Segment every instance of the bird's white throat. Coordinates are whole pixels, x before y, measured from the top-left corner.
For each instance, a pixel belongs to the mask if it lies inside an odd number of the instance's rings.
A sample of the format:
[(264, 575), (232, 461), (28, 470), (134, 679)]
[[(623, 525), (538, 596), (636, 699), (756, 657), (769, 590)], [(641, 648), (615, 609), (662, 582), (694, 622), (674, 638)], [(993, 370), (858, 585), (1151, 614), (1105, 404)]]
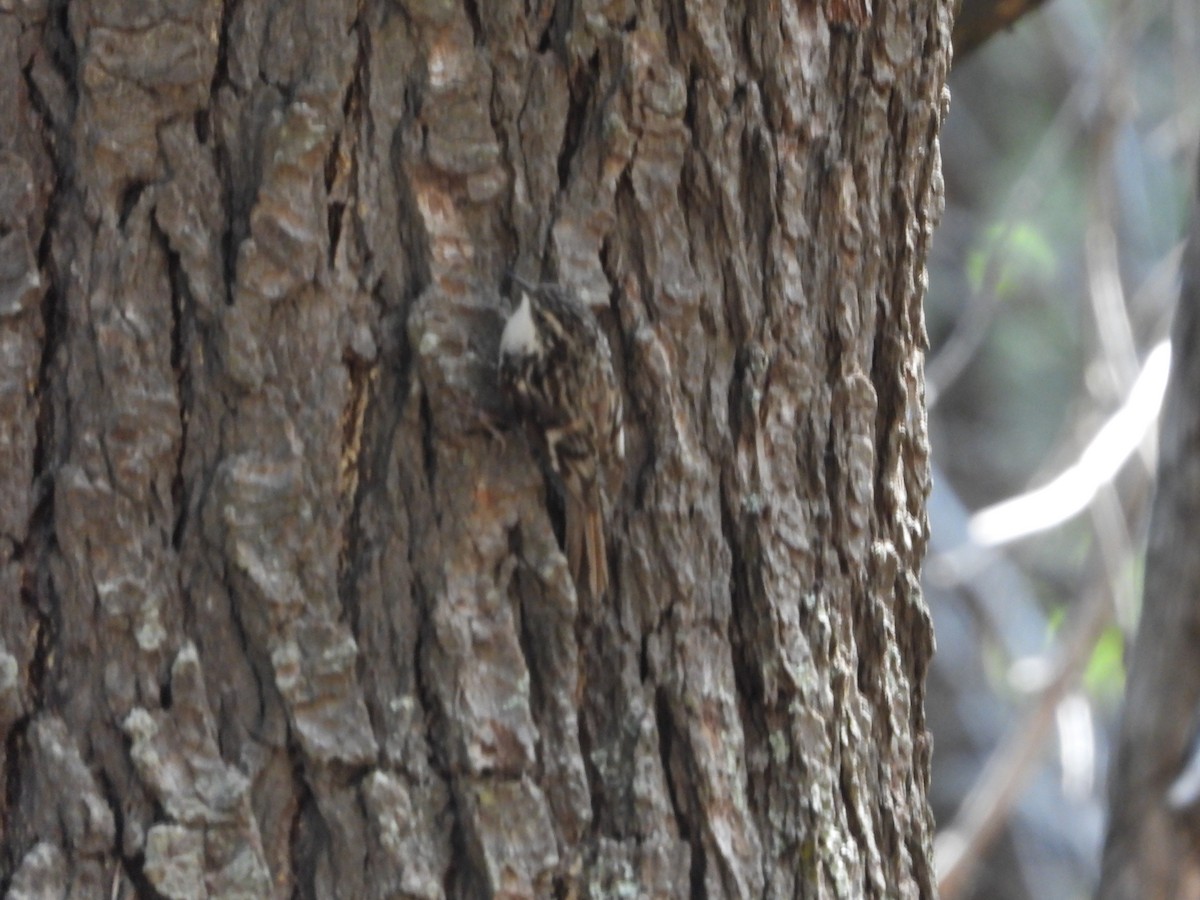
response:
[(524, 356), (534, 354), (541, 349), (540, 342), (532, 315), (531, 302), (528, 293), (522, 291), (520, 304), (509, 318), (502, 333), (500, 344), (501, 356)]

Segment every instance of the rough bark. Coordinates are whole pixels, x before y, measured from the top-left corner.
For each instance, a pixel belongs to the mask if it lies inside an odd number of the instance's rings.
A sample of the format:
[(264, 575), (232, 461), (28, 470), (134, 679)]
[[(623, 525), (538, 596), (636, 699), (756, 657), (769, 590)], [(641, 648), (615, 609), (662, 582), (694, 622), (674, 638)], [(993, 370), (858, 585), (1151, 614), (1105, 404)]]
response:
[[(4, 754), (2, 879), (10, 896), (590, 897), (911, 896), (932, 894), (923, 685), (933, 637), (917, 578), (926, 539), (927, 449), (921, 380), (923, 265), (941, 194), (936, 134), (944, 111), (950, 13), (947, 0), (737, 4), (709, 1), (539, 2), (0, 2), (0, 107), (0, 216), (0, 732)], [(505, 430), (493, 373), (506, 269), (562, 280), (603, 311), (627, 401), (630, 459), (610, 533), (613, 586), (605, 602), (578, 602), (560, 545), (561, 512), (519, 433)]]
[(1200, 217), (1195, 206), (1189, 246), (1183, 269), (1183, 283), (1172, 331), (1172, 369), (1162, 412), (1156, 490), (1146, 559), (1141, 616), (1132, 648), (1114, 764), (1109, 786), (1109, 817), (1098, 897), (1114, 900), (1169, 900), (1200, 897), (1200, 695), (1200, 556), (1196, 551), (1196, 523), (1200, 521), (1200, 334)]

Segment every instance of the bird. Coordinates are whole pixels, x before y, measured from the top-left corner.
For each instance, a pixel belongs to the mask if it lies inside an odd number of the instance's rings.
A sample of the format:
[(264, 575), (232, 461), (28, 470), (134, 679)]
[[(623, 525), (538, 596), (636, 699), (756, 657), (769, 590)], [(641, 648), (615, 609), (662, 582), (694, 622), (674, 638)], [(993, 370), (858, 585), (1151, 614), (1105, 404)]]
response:
[(514, 279), (520, 296), (504, 326), (500, 341), (498, 377), (534, 448), (553, 474), (564, 500), (566, 556), (577, 590), (585, 585), (593, 598), (600, 599), (608, 588), (608, 573), (605, 528), (608, 512), (606, 476), (619, 470), (624, 458), (623, 406), (608, 339), (594, 314), (577, 295), (557, 283), (530, 284)]

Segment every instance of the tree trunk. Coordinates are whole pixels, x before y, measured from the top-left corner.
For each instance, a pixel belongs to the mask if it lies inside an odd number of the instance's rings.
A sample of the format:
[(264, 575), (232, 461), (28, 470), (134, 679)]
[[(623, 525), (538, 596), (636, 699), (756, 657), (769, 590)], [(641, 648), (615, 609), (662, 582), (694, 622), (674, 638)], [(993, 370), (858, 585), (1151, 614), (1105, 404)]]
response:
[[(941, 197), (937, 141), (949, 55), (950, 0), (782, 2), (371, 2), (16, 0), (0, 13), (0, 591), (3, 883), (11, 897), (655, 897), (930, 896), (933, 890), (923, 685), (933, 637), (917, 578), (926, 540), (927, 448), (922, 390), (924, 260)], [(562, 283), (597, 308), (617, 361), (629, 448), (624, 483), (612, 490), (607, 597), (576, 593), (561, 547), (561, 504), (494, 387), (507, 270)]]
[(1146, 559), (1141, 618), (1132, 648), (1127, 686), (1109, 791), (1110, 818), (1104, 849), (1099, 897), (1109, 900), (1193, 900), (1200, 897), (1200, 660), (1200, 557), (1197, 553), (1196, 525), (1200, 520), (1200, 246), (1200, 208), (1193, 206), (1189, 249), (1183, 267), (1183, 283), (1172, 331), (1172, 370), (1162, 413), (1156, 491)]

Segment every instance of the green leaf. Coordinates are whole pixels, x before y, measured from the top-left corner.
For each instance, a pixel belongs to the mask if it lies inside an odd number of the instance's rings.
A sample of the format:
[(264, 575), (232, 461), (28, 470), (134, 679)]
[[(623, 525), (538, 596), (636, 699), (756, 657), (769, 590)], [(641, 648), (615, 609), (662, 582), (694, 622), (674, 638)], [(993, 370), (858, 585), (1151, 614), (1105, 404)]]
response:
[(966, 264), (966, 275), (973, 290), (980, 291), (986, 284), (994, 282), (996, 294), (1001, 297), (1012, 294), (1023, 281), (1047, 281), (1055, 275), (1056, 259), (1052, 245), (1041, 230), (1031, 222), (997, 223), (988, 228), (981, 244), (969, 253)]
[(1125, 676), (1124, 654), (1125, 638), (1120, 628), (1111, 624), (1104, 631), (1096, 642), (1084, 673), (1083, 682), (1088, 693), (1097, 698), (1114, 701), (1119, 700), (1124, 688)]

